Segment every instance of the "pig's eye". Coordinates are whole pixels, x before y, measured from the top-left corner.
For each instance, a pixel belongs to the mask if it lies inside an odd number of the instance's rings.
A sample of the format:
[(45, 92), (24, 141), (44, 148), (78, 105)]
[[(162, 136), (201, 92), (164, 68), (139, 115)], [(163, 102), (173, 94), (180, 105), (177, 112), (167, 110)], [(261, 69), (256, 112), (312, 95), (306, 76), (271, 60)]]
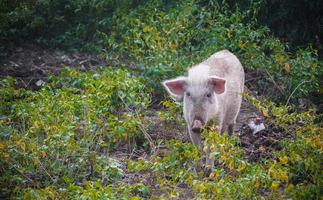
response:
[(207, 97), (211, 97), (213, 95), (211, 93), (207, 93), (206, 95)]
[(187, 97), (188, 96), (191, 96), (190, 92), (186, 92)]

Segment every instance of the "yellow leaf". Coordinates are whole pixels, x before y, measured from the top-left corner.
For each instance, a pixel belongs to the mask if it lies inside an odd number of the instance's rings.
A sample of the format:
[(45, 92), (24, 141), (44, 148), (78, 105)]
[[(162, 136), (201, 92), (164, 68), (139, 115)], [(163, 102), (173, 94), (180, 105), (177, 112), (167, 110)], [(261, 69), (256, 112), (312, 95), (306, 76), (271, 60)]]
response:
[(289, 184), (285, 190), (286, 192), (290, 192), (294, 189), (294, 185), (293, 184)]
[(258, 178), (256, 178), (255, 187), (257, 189), (261, 188), (260, 187), (260, 182)]
[(241, 42), (239, 42), (239, 45), (238, 45), (240, 49), (243, 49), (245, 47), (246, 43), (245, 41), (245, 43)]
[(269, 117), (268, 110), (263, 109), (262, 112), (262, 113), (264, 116), (265, 117)]
[(133, 197), (131, 197), (130, 200), (140, 200), (142, 198), (135, 196)]
[(231, 170), (232, 170), (236, 169), (234, 168), (235, 166), (234, 165), (234, 161), (230, 161), (232, 162), (229, 162), (228, 168)]
[(273, 177), (274, 171), (273, 173), (274, 169), (274, 166), (276, 165), (272, 165), (268, 170), (268, 175), (271, 177)]
[(288, 157), (286, 156), (282, 156), (278, 158), (280, 163), (283, 165), (286, 165), (288, 162)]
[(34, 164), (34, 165), (39, 166), (40, 164), (40, 163), (39, 159), (36, 158), (33, 160)]
[(49, 199), (56, 199), (56, 193), (54, 189), (50, 187), (48, 187), (44, 190), (46, 191), (46, 195), (50, 197)]
[(209, 176), (208, 178), (212, 180), (215, 180), (216, 176), (215, 172), (212, 172)]
[(5, 145), (1, 143), (0, 144), (0, 151), (3, 151), (5, 149)]
[(281, 180), (288, 181), (288, 173), (284, 171), (283, 170), (280, 174), (280, 176)]
[(41, 156), (42, 158), (46, 157), (47, 153), (44, 151), (41, 152)]
[(168, 46), (171, 50), (176, 50), (178, 46), (175, 44), (169, 43)]
[(150, 27), (149, 26), (146, 26), (143, 28), (143, 32), (149, 32), (150, 31)]
[(223, 155), (220, 157), (221, 162), (222, 160), (223, 162), (228, 160), (229, 158), (227, 156)]
[(294, 152), (293, 151), (290, 155), (290, 158), (291, 162), (297, 162), (301, 160), (302, 159), (300, 155)]
[(206, 145), (204, 145), (203, 150), (203, 152), (207, 152), (208, 150), (208, 146)]
[(24, 153), (26, 151), (26, 147), (25, 143), (21, 143), (20, 146), (20, 147)]
[(285, 62), (284, 67), (285, 71), (288, 73), (290, 73), (291, 69), (291, 68), (290, 64), (286, 63)]
[(271, 189), (275, 191), (279, 188), (280, 183), (276, 181), (273, 181), (271, 185)]
[(36, 121), (34, 123), (34, 128), (37, 129), (39, 128), (39, 123), (40, 122)]
[(238, 172), (242, 172), (246, 167), (246, 165), (243, 161), (239, 166), (237, 170)]
[(8, 159), (9, 161), (10, 155), (8, 153), (4, 153), (3, 155), (3, 159), (7, 161)]
[(230, 31), (227, 32), (227, 37), (230, 39), (232, 36)]
[(321, 142), (321, 138), (320, 137), (316, 137), (316, 140), (315, 141), (317, 146), (319, 146), (322, 150), (323, 148), (323, 143)]
[(283, 65), (285, 62), (285, 57), (284, 59), (283, 55), (280, 54), (276, 54), (275, 57), (276, 61), (281, 65)]

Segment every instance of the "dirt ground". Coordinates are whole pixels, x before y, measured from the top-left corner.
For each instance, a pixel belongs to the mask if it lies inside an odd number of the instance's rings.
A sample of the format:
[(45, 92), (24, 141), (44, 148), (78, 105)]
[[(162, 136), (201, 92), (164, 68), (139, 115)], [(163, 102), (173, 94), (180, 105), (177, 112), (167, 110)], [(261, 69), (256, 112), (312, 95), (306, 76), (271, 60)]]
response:
[[(48, 74), (58, 74), (60, 69), (65, 66), (74, 67), (83, 71), (96, 69), (100, 66), (105, 66), (109, 64), (100, 56), (81, 53), (66, 54), (59, 51), (51, 51), (32, 44), (27, 44), (13, 49), (5, 55), (1, 55), (0, 66), (0, 78), (5, 78), (8, 76), (14, 77), (17, 81), (17, 87), (24, 87), (32, 90), (36, 90), (40, 88), (37, 84), (38, 80), (46, 81)], [(286, 137), (286, 133), (268, 124), (264, 119), (261, 113), (251, 104), (244, 100), (242, 104), (235, 128), (235, 133), (240, 137), (240, 145), (244, 148), (248, 161), (253, 162), (270, 157), (273, 149), (279, 149), (278, 143), (281, 138)], [(188, 143), (189, 141), (185, 125), (171, 124), (167, 124), (163, 123), (156, 113), (163, 107), (153, 106), (147, 113), (145, 120), (147, 123), (146, 131), (155, 142), (158, 139), (166, 140), (173, 139), (179, 139)], [(140, 159), (149, 160), (149, 155), (143, 151), (135, 151), (130, 153), (126, 150), (120, 149), (108, 156), (120, 163), (125, 175), (121, 181), (125, 183), (143, 182), (147, 185), (154, 186), (155, 183), (150, 173), (142, 174), (132, 173), (128, 172), (125, 164), (127, 159)], [(266, 128), (254, 135), (248, 125), (249, 121), (255, 121), (258, 117), (263, 122)], [(183, 198), (189, 198), (191, 193), (187, 189), (185, 185), (178, 186), (178, 190), (186, 190), (187, 196)], [(158, 195), (162, 191), (152, 191)]]
[(67, 66), (77, 68), (83, 71), (90, 70), (94, 70), (100, 66), (106, 66), (107, 64), (105, 60), (101, 56), (82, 53), (78, 53), (66, 54), (60, 51), (51, 51), (40, 47), (34, 44), (25, 44), (21, 46), (12, 49), (8, 52), (2, 54), (0, 58), (0, 78), (4, 78), (8, 76), (14, 77), (17, 81), (17, 87), (24, 87), (29, 89), (36, 90), (41, 87), (36, 84), (38, 80), (46, 81), (48, 74), (58, 74), (61, 68)]

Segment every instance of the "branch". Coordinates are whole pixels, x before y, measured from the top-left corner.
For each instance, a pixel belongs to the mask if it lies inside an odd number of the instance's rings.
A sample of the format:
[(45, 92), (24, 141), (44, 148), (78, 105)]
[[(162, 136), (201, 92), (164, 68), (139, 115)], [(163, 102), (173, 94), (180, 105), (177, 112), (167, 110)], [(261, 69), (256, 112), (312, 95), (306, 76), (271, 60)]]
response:
[(281, 93), (282, 94), (284, 95), (283, 91), (275, 81), (271, 75), (266, 68), (265, 70), (267, 74), (271, 80)]
[(303, 84), (308, 82), (312, 82), (310, 81), (305, 80), (303, 81), (299, 84), (298, 84), (294, 90), (292, 92), (288, 98), (285, 105), (287, 106), (288, 105), (291, 98), (298, 88)]

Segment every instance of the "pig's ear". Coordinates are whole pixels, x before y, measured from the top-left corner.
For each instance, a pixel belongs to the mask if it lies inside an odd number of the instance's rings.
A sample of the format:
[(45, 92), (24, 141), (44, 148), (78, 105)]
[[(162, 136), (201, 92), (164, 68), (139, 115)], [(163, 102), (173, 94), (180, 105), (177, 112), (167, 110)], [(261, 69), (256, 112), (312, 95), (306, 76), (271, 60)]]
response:
[(179, 78), (164, 81), (163, 84), (163, 85), (166, 89), (170, 95), (171, 95), (177, 99), (179, 100), (182, 99), (184, 94), (187, 83), (187, 78), (185, 77), (177, 77)]
[(213, 85), (214, 87), (215, 93), (218, 94), (222, 94), (225, 90), (225, 86), (226, 80), (218, 77), (216, 76), (210, 76), (209, 79), (209, 83)]

